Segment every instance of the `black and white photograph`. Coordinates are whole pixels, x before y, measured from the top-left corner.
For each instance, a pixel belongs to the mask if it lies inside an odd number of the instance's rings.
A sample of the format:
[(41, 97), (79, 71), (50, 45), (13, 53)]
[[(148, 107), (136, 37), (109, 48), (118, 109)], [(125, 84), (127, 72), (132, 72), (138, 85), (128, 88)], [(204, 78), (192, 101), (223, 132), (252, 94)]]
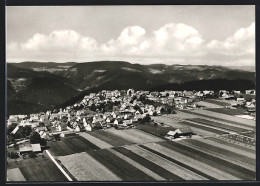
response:
[(76, 6), (6, 6), (6, 133), (6, 183), (63, 182), (145, 182), (226, 181), (256, 181), (256, 112), (255, 5), (247, 5), (100, 5), (94, 6), (86, 5)]

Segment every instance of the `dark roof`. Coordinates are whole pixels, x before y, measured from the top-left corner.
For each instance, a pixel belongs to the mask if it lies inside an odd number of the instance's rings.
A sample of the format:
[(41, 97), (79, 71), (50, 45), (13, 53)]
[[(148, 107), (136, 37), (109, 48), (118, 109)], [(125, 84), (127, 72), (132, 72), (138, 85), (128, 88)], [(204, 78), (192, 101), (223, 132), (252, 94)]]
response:
[(188, 127), (179, 128), (179, 130), (183, 133), (190, 133), (194, 131), (189, 127), (187, 126)]

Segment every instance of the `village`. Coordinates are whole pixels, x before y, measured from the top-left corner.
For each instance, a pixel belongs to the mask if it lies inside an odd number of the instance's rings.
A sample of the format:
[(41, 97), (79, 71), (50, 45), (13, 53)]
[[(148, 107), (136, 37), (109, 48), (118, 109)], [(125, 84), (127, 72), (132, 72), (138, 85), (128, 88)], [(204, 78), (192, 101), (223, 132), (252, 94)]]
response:
[[(136, 123), (146, 123), (153, 122), (156, 126), (161, 124), (151, 119), (151, 117), (175, 113), (175, 110), (185, 110), (197, 109), (203, 107), (199, 102), (209, 98), (216, 98), (225, 100), (229, 100), (229, 105), (225, 108), (233, 109), (237, 109), (237, 107), (242, 107), (246, 109), (250, 115), (246, 115), (247, 118), (254, 119), (255, 115), (255, 99), (251, 98), (247, 99), (240, 95), (241, 91), (231, 91), (221, 90), (217, 92), (211, 91), (167, 91), (161, 92), (135, 91), (132, 89), (125, 91), (108, 91), (104, 90), (98, 93), (91, 93), (85, 96), (82, 101), (74, 104), (63, 109), (44, 112), (27, 115), (10, 115), (7, 121), (7, 128), (13, 131), (8, 130), (8, 137), (9, 147), (19, 144), (20, 146), (19, 153), (29, 152), (30, 151), (37, 152), (41, 151), (40, 143), (30, 145), (28, 142), (30, 133), (28, 133), (20, 139), (16, 133), (22, 128), (26, 127), (35, 132), (39, 133), (40, 137), (47, 141), (53, 139), (58, 135), (62, 137), (80, 132), (98, 130), (104, 130), (112, 127), (119, 129), (137, 128)], [(255, 90), (246, 90), (244, 95), (255, 95)], [(187, 133), (191, 134), (192, 133), (191, 129), (188, 129)], [(175, 134), (175, 132), (169, 130), (169, 134)], [(179, 128), (178, 131), (181, 133)], [(27, 146), (25, 145), (27, 141)]]

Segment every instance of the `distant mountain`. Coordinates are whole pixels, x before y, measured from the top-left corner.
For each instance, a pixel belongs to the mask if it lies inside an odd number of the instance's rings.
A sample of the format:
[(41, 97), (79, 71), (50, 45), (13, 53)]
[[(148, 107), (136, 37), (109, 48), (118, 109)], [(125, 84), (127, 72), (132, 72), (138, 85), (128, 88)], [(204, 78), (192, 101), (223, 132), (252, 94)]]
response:
[(46, 106), (34, 103), (24, 101), (20, 100), (8, 100), (7, 105), (7, 116), (15, 114), (29, 114), (41, 112), (48, 111), (46, 110), (50, 109), (50, 108)]
[[(52, 108), (56, 105), (64, 102), (79, 92), (78, 90), (68, 83), (68, 80), (62, 76), (55, 75), (48, 72), (37, 72), (29, 69), (25, 69), (17, 67), (11, 64), (7, 64), (7, 96), (8, 114), (12, 113), (21, 114), (25, 113), (31, 109), (31, 111), (39, 110), (43, 108)], [(21, 109), (24, 107), (27, 109)]]
[(238, 70), (246, 71), (251, 72), (255, 72), (255, 66), (228, 66), (228, 68)]
[(175, 83), (181, 83), (189, 81), (199, 80), (216, 79), (237, 79), (242, 77), (249, 80), (254, 81), (255, 77), (255, 73), (238, 70), (233, 70), (229, 68), (220, 66), (216, 66), (196, 65), (193, 66), (189, 65), (164, 65), (160, 64), (154, 65), (147, 65), (133, 64), (126, 62), (122, 62), (103, 61), (99, 62), (80, 63), (75, 65), (71, 67), (65, 72), (62, 75), (70, 80), (71, 84), (73, 84), (79, 88), (85, 90), (96, 87), (101, 87), (104, 89), (124, 89), (128, 88), (141, 89), (149, 89), (153, 87), (158, 86), (162, 84)]
[(8, 65), (11, 64), (14, 66), (19, 68), (31, 70), (39, 72), (48, 72), (59, 75), (60, 74), (76, 64), (78, 63), (74, 62), (60, 63), (50, 62), (24, 62), (20, 63), (8, 63)]
[[(73, 62), (67, 63), (40, 63), (36, 62), (10, 63), (7, 64), (8, 91), (8, 100), (17, 100), (25, 102), (26, 104), (31, 103), (35, 104), (34, 108), (38, 105), (44, 106), (48, 108), (52, 108), (66, 102), (68, 103), (81, 98), (88, 92), (96, 92), (102, 90), (119, 90), (131, 88), (138, 90), (151, 90), (174, 89), (188, 89), (190, 87), (192, 90), (201, 89), (210, 89), (202, 83), (211, 84), (216, 84), (216, 87), (220, 87), (225, 84), (231, 87), (232, 83), (237, 85), (236, 88), (245, 87), (243, 83), (239, 84), (238, 82), (244, 82), (244, 79), (250, 85), (255, 82), (255, 73), (251, 72), (233, 69), (221, 66), (193, 65), (169, 65), (159, 64), (147, 65), (133, 64), (123, 61), (100, 61), (96, 62), (76, 63)], [(223, 82), (219, 81), (219, 79), (224, 79)], [(23, 103), (19, 101), (19, 106)], [(229, 81), (231, 80), (239, 80), (237, 81)]]
[(175, 83), (171, 84), (166, 84), (157, 86), (152, 88), (151, 91), (155, 91), (155, 90), (159, 91), (168, 90), (185, 90), (189, 91), (196, 90), (196, 91), (201, 90), (215, 90), (213, 91), (222, 90), (230, 90), (228, 91), (235, 90), (239, 90), (254, 89), (255, 87), (255, 83), (249, 80), (241, 79), (232, 80), (222, 79), (215, 79), (213, 80), (201, 80), (185, 82), (180, 84)]
[(64, 63), (50, 62), (41, 62), (25, 61), (27, 62), (15, 63), (8, 63), (20, 68), (30, 69), (32, 70), (34, 68), (41, 67), (52, 68), (56, 68), (66, 66), (70, 66), (70, 67), (78, 63), (76, 62), (68, 62)]
[(74, 95), (78, 93), (78, 91), (72, 88), (66, 84), (55, 79), (46, 77), (39, 77), (35, 78), (32, 78), (26, 87), (17, 94), (18, 98), (25, 101), (29, 102), (36, 103), (48, 106), (55, 106), (53, 105), (59, 104), (65, 101)]

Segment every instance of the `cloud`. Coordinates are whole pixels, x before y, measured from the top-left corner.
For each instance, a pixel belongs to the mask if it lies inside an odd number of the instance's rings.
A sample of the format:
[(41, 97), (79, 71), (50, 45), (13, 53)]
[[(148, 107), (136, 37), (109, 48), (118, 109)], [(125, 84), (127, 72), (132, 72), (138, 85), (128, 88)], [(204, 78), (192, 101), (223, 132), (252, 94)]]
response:
[(207, 46), (210, 51), (213, 52), (222, 54), (226, 55), (241, 56), (254, 55), (255, 53), (255, 23), (252, 23), (249, 27), (245, 28), (241, 28), (238, 30), (232, 35), (228, 37), (223, 41), (212, 40)]
[(153, 63), (158, 63), (162, 62), (168, 64), (174, 63), (187, 64), (215, 64), (230, 65), (234, 64), (245, 65), (254, 65), (255, 47), (255, 22), (248, 27), (239, 29), (222, 41), (217, 40), (213, 40), (206, 42), (201, 35), (198, 30), (191, 26), (181, 23), (169, 23), (164, 25), (156, 30), (148, 32), (140, 26), (135, 25), (124, 28), (116, 38), (112, 38), (104, 43), (98, 43), (95, 38), (84, 36), (73, 30), (56, 30), (47, 35), (36, 33), (24, 43), (11, 42), (7, 44), (7, 58), (9, 61), (18, 59), (22, 60), (49, 61), (78, 61), (101, 60), (120, 60), (135, 61), (146, 64), (150, 61)]
[[(112, 39), (110, 40), (106, 43), (101, 45), (100, 50), (106, 54), (113, 54), (118, 53), (129, 54), (133, 53), (136, 47), (144, 40), (144, 37), (146, 33), (145, 29), (139, 26), (131, 26), (127, 27), (122, 31), (117, 39)], [(144, 45), (141, 47), (145, 47)]]
[(167, 24), (154, 32), (154, 39), (153, 37), (152, 41), (154, 44), (154, 51), (152, 52), (159, 51), (163, 54), (175, 56), (188, 55), (192, 52), (193, 54), (194, 55), (202, 52), (202, 45), (204, 41), (198, 31), (194, 28), (188, 25), (180, 23), (176, 24), (172, 23), (168, 24)]

